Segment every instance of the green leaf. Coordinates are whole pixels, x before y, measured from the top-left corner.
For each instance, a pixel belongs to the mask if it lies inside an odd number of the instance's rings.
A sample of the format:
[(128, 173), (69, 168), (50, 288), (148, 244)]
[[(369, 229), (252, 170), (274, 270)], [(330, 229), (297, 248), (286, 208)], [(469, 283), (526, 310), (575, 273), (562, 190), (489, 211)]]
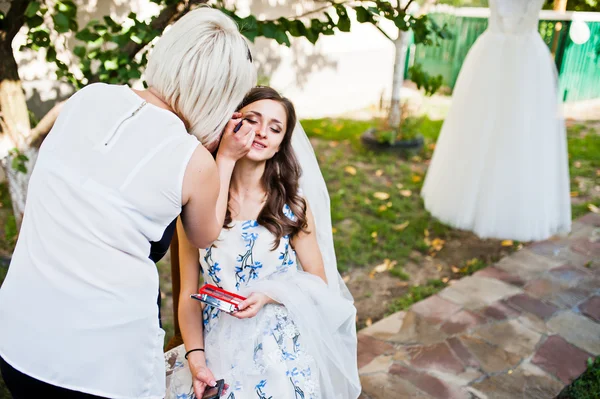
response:
[(345, 7), (341, 5), (337, 5), (339, 6), (336, 6), (336, 10), (338, 17), (338, 21), (337, 26), (340, 31), (345, 32), (349, 32), (351, 28), (351, 21), (347, 13), (347, 11)]
[(101, 36), (94, 32), (92, 32), (87, 28), (77, 33), (75, 37), (80, 40), (87, 42), (93, 42), (99, 39), (100, 37)]
[(33, 17), (37, 12), (40, 9), (41, 5), (39, 2), (35, 1), (30, 3), (29, 4), (26, 9), (24, 15), (29, 18)]
[(47, 53), (46, 56), (46, 60), (49, 62), (54, 62), (56, 61), (57, 53), (54, 47), (48, 47)]
[(60, 33), (65, 33), (69, 31), (70, 23), (68, 16), (61, 12), (59, 12), (53, 16), (53, 20), (55, 25), (55, 29)]
[(76, 46), (73, 51), (75, 55), (79, 57), (80, 58), (84, 58), (86, 54), (86, 48), (83, 46)]
[(372, 16), (368, 10), (361, 6), (356, 6), (355, 9), (357, 16), (357, 18), (358, 22), (362, 23), (371, 22), (372, 20)]
[(280, 44), (284, 44), (288, 47), (292, 46), (291, 45), (289, 38), (284, 30), (280, 29), (279, 29), (276, 34), (275, 40)]
[(27, 26), (30, 28), (34, 28), (40, 26), (44, 21), (42, 17), (38, 15), (34, 15), (33, 17), (29, 18), (26, 19)]
[(304, 25), (301, 21), (297, 20), (294, 20), (290, 21), (289, 29), (289, 33), (294, 37), (298, 37), (305, 36), (307, 31), (306, 27)]
[(272, 22), (267, 22), (262, 25), (262, 34), (267, 38), (275, 39), (277, 35), (278, 30), (276, 25)]

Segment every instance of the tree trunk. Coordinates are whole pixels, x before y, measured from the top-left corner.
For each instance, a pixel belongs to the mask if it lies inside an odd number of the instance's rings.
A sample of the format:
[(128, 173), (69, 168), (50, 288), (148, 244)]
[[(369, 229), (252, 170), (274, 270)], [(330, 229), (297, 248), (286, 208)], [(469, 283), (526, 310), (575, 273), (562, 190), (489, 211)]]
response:
[(27, 187), (32, 168), (32, 164), (36, 157), (36, 150), (29, 151), (27, 143), (28, 137), (31, 132), (27, 104), (19, 76), (17, 64), (12, 51), (12, 40), (24, 22), (24, 12), (30, 2), (26, 0), (15, 0), (10, 2), (10, 6), (4, 22), (7, 30), (0, 30), (0, 109), (3, 134), (7, 135), (11, 145), (30, 158), (27, 164), (27, 173), (18, 172), (12, 168), (12, 155), (2, 161), (7, 178), (18, 228), (22, 220)]
[(388, 122), (390, 128), (397, 129), (401, 120), (401, 115), (400, 102), (401, 98), (400, 93), (404, 81), (405, 59), (406, 51), (405, 44), (407, 33), (398, 29), (399, 33), (397, 38), (394, 42), (395, 48), (395, 56), (391, 102), (390, 111)]
[[(551, 52), (554, 58), (558, 47), (560, 32), (563, 26), (562, 22), (556, 22), (554, 29), (555, 31), (553, 37), (551, 48)], [(568, 0), (554, 0), (553, 10), (559, 12), (565, 12), (566, 10)]]

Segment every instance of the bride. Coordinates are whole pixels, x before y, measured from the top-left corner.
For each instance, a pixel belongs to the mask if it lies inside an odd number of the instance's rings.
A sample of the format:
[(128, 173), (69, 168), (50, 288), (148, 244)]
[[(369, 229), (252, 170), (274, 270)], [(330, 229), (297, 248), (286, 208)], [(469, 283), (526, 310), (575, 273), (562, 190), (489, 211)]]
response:
[[(181, 286), (179, 318), (184, 344), (166, 353), (167, 370), (167, 398), (201, 398), (206, 387), (215, 385), (215, 379), (224, 379), (228, 387), (225, 397), (229, 399), (263, 398), (292, 399), (342, 399), (357, 398), (361, 391), (357, 368), (355, 310), (351, 296), (337, 271), (332, 235), (328, 193), (311, 145), (296, 117), (292, 103), (269, 87), (259, 87), (252, 90), (241, 104), (239, 111), (256, 132), (256, 138), (249, 153), (235, 165), (229, 190), (229, 201), (225, 225), (218, 240), (208, 248), (197, 251), (186, 238), (182, 226), (178, 225), (180, 242)], [(189, 298), (197, 292), (200, 272), (204, 282), (246, 297), (236, 313), (228, 314)]]

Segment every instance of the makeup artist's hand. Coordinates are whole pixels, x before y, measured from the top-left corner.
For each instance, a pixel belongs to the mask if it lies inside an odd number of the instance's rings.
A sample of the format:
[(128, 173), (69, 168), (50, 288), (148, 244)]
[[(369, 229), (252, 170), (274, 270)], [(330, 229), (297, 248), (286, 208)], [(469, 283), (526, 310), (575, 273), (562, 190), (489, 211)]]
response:
[[(250, 124), (244, 121), (241, 113), (234, 113), (233, 117), (228, 123), (224, 131), (218, 151), (217, 156), (230, 159), (236, 161), (245, 156), (249, 151), (255, 138), (255, 133)], [(239, 123), (243, 123), (242, 124), (238, 131), (234, 133), (234, 130)]]

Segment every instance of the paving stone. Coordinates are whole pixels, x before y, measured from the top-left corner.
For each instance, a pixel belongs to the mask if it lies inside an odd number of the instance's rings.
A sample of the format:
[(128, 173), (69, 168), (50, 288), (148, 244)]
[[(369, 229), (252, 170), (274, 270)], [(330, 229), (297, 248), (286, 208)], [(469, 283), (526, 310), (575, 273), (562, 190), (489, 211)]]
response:
[(414, 346), (406, 349), (411, 357), (410, 364), (415, 368), (429, 370), (437, 370), (446, 372), (459, 373), (465, 370), (461, 361), (453, 353), (445, 342), (427, 346)]
[(394, 346), (388, 343), (359, 333), (358, 336), (358, 367), (361, 368), (372, 362), (375, 358), (381, 355), (392, 355), (396, 352)]
[(505, 271), (492, 266), (489, 266), (475, 273), (474, 276), (482, 277), (493, 278), (500, 280), (509, 284), (514, 285), (521, 287), (525, 284), (525, 281), (517, 275), (511, 274)]
[(475, 326), (483, 324), (487, 321), (485, 318), (479, 315), (467, 310), (462, 310), (450, 317), (441, 327), (442, 331), (443, 331), (449, 335), (454, 335), (465, 331)]
[(561, 308), (568, 309), (572, 308), (583, 302), (591, 295), (591, 291), (583, 289), (577, 288), (569, 288), (564, 290), (551, 293), (542, 298), (547, 302), (551, 303)]
[(574, 287), (579, 285), (583, 281), (592, 277), (592, 273), (584, 267), (580, 267), (569, 264), (556, 268), (552, 269), (549, 273), (549, 275), (552, 279), (570, 287)]
[(409, 398), (429, 399), (432, 397), (419, 390), (413, 385), (404, 379), (388, 373), (376, 373), (378, 374), (364, 375), (360, 377), (363, 393), (363, 395), (371, 399)]
[(586, 302), (580, 305), (579, 308), (583, 314), (596, 321), (600, 323), (600, 296), (594, 296), (589, 298)]
[(470, 276), (462, 279), (451, 286), (446, 288), (439, 293), (441, 297), (455, 303), (462, 305), (466, 308), (471, 309), (476, 309), (490, 304), (502, 298), (517, 294), (523, 291), (516, 287), (496, 279), (481, 277)]
[(428, 319), (432, 323), (440, 323), (449, 318), (462, 308), (458, 305), (441, 298), (437, 295), (433, 295), (417, 303), (412, 306), (411, 310)]
[(549, 337), (539, 348), (532, 359), (532, 363), (557, 377), (567, 385), (586, 370), (587, 366), (587, 360), (591, 355), (566, 341), (565, 339), (558, 335), (554, 335)]
[(600, 354), (600, 324), (594, 322), (585, 316), (576, 314), (570, 311), (564, 311), (559, 313), (547, 322), (548, 327), (553, 331), (560, 335), (572, 344), (596, 356)]
[(475, 335), (482, 338), (488, 342), (497, 346), (507, 351), (515, 354), (522, 358), (526, 358), (534, 352), (536, 346), (542, 337), (540, 333), (531, 330), (516, 320), (509, 320), (498, 323), (486, 325), (476, 330)]
[(494, 266), (511, 274), (520, 276), (523, 280), (530, 280), (538, 278), (550, 269), (564, 265), (564, 261), (557, 259), (542, 256), (535, 253), (528, 249), (523, 249), (503, 259)]
[(494, 303), (480, 311), (485, 316), (492, 319), (498, 320), (502, 320), (510, 318), (514, 318), (521, 315), (522, 312), (507, 305), (504, 302), (501, 301)]
[(480, 368), (480, 363), (469, 351), (457, 337), (453, 337), (446, 340), (449, 346), (457, 357), (461, 360), (463, 364), (467, 367)]
[(403, 320), (406, 312), (402, 311), (401, 312), (397, 312), (375, 323), (368, 327), (361, 330), (360, 333), (366, 335), (382, 340), (386, 340), (392, 336), (398, 334), (402, 325)]
[(572, 243), (570, 248), (575, 252), (583, 255), (590, 258), (595, 258), (600, 257), (600, 240), (593, 239), (585, 237), (583, 237), (576, 240)]
[(559, 281), (544, 278), (540, 279), (536, 279), (529, 282), (524, 288), (526, 293), (533, 297), (540, 299), (554, 292), (563, 290), (569, 287), (567, 286), (569, 285), (563, 284)]
[(569, 239), (565, 237), (559, 237), (543, 241), (533, 243), (527, 246), (526, 248), (535, 254), (547, 257), (556, 258), (560, 256), (563, 251), (568, 251), (570, 243)]
[[(398, 376), (411, 382), (413, 385), (437, 399), (467, 399), (469, 397), (466, 391), (458, 387), (453, 386), (443, 381), (436, 377), (426, 373), (413, 370), (398, 364), (394, 364), (390, 369), (390, 373)], [(395, 398), (402, 397), (400, 396), (392, 396)]]
[(591, 212), (578, 219), (577, 222), (584, 224), (585, 224), (596, 227), (600, 227), (600, 214), (592, 213)]
[(544, 320), (537, 316), (527, 312), (522, 313), (516, 320), (522, 324), (526, 327), (541, 334), (546, 334), (550, 331), (546, 324)]
[(447, 335), (439, 330), (435, 325), (430, 323), (426, 318), (410, 310), (408, 310), (403, 320), (402, 326), (399, 333), (389, 338), (388, 341), (396, 343), (428, 345), (443, 341), (446, 339)]
[(486, 342), (480, 338), (469, 336), (461, 336), (460, 340), (470, 353), (476, 357), (485, 373), (495, 373), (513, 368), (520, 362), (521, 358), (515, 354), (504, 350)]
[(541, 318), (546, 319), (550, 318), (558, 309), (556, 306), (543, 302), (526, 294), (519, 294), (507, 299), (506, 303), (511, 306), (531, 313)]
[(560, 382), (549, 376), (544, 374), (533, 374), (520, 368), (510, 374), (505, 373), (489, 377), (482, 381), (472, 384), (472, 388), (474, 388), (476, 397), (491, 399), (508, 399), (516, 398), (539, 399), (546, 399), (553, 398), (562, 390), (563, 386)]
[(369, 374), (381, 372), (387, 372), (389, 368), (393, 362), (392, 355), (382, 355), (375, 358), (369, 363), (359, 369), (359, 374)]

